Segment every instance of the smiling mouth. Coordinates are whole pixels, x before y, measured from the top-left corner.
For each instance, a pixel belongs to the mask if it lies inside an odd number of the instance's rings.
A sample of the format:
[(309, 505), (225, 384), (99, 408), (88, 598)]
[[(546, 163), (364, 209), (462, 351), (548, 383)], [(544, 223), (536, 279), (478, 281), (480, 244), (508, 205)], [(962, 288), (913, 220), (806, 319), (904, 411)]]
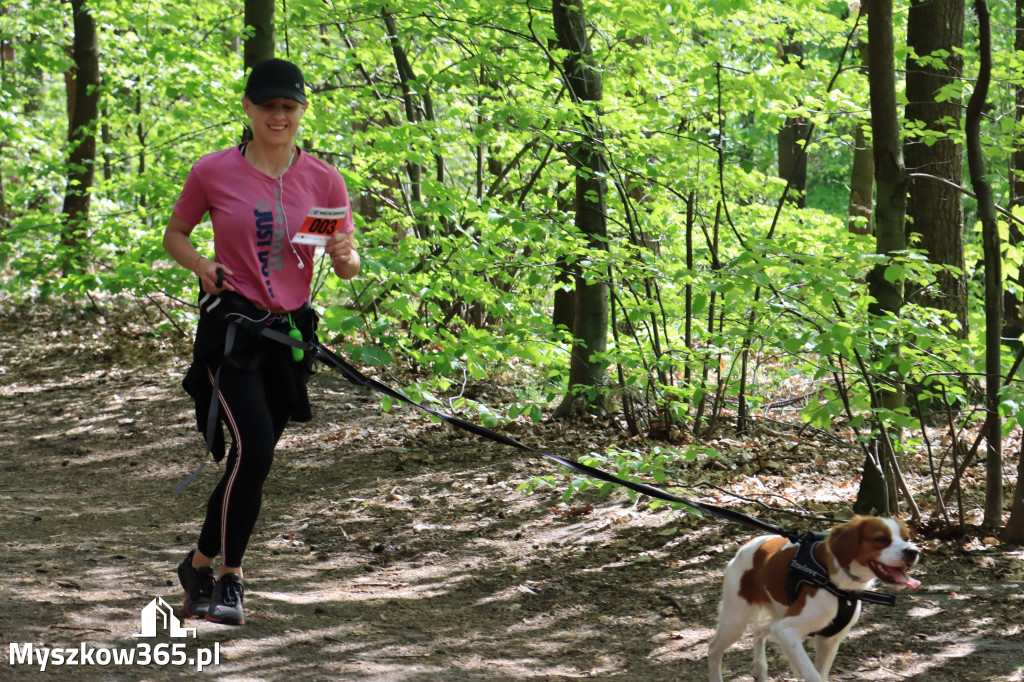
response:
[(908, 575), (902, 568), (892, 566), (888, 566), (875, 561), (871, 561), (867, 563), (877, 578), (883, 582), (892, 586), (907, 587), (914, 588), (918, 587), (921, 583)]

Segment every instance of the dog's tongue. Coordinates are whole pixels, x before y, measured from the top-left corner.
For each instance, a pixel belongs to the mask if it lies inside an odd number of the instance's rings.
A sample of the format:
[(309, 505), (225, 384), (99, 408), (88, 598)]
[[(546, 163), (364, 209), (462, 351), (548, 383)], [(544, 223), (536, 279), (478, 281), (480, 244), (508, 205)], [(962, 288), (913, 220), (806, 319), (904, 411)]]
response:
[(892, 567), (888, 567), (891, 576), (896, 583), (904, 585), (911, 588), (917, 588), (922, 583), (908, 575), (903, 571), (897, 568)]
[(895, 585), (900, 585), (912, 588), (917, 588), (921, 583), (917, 580), (909, 576), (903, 569), (893, 566), (889, 566), (875, 562), (870, 563), (877, 576), (885, 582)]

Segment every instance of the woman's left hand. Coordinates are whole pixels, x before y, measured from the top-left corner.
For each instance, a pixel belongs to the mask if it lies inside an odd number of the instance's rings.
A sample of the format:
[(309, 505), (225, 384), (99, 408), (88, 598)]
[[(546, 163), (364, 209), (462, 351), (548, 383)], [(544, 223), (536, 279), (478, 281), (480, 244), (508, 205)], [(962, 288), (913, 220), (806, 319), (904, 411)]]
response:
[(326, 252), (330, 256), (335, 273), (342, 279), (351, 279), (359, 272), (360, 259), (355, 247), (353, 233), (335, 233), (329, 240), (326, 246)]

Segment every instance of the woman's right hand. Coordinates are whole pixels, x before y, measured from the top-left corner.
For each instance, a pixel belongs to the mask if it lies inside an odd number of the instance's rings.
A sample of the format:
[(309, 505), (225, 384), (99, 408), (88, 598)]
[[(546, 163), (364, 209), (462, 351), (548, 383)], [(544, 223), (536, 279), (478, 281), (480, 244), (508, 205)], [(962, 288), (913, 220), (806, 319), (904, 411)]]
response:
[(227, 277), (233, 274), (231, 270), (225, 266), (205, 258), (201, 257), (196, 268), (196, 273), (200, 278), (202, 289), (207, 293), (216, 295), (224, 291), (236, 291), (235, 287), (227, 281)]

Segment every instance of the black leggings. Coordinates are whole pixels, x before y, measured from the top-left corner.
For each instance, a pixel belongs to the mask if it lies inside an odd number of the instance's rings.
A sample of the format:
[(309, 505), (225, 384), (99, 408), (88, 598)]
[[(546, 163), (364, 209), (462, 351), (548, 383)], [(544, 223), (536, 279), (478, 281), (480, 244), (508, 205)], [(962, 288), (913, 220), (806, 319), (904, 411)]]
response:
[[(268, 383), (259, 367), (250, 370), (238, 369), (226, 365), (222, 370), (220, 380), (220, 417), (228, 427), (233, 441), (227, 458), (225, 472), (209, 498), (205, 519), (198, 542), (199, 551), (210, 558), (222, 553), (224, 566), (240, 567), (247, 546), (261, 508), (262, 490), (273, 460), (275, 447), (288, 421), (290, 408), (276, 399), (281, 392), (268, 389)], [(208, 373), (212, 385), (214, 374)]]

